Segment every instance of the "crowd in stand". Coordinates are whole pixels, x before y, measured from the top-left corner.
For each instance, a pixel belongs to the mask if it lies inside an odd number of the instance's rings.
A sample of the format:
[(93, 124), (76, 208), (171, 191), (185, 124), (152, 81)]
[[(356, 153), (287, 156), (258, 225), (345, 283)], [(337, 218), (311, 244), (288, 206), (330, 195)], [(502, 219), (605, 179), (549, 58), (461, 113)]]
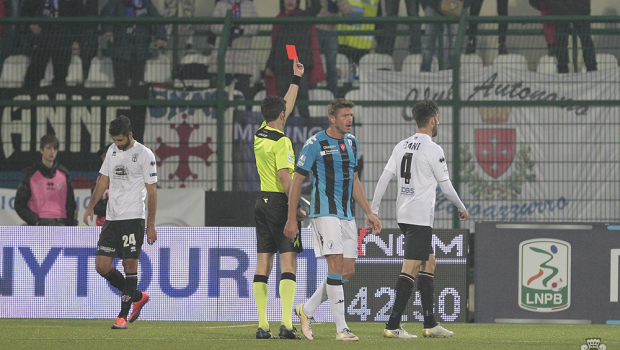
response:
[[(1, 29), (0, 52), (4, 64), (22, 64), (22, 70), (6, 69), (14, 78), (0, 77), (0, 87), (16, 87), (35, 88), (48, 85), (59, 87), (83, 84), (87, 87), (124, 87), (150, 83), (172, 83), (176, 77), (179, 82), (176, 87), (213, 87), (217, 71), (217, 52), (224, 25), (179, 25), (177, 34), (181, 39), (176, 48), (178, 67), (153, 79), (149, 73), (149, 60), (165, 66), (171, 66), (172, 47), (171, 42), (172, 26), (157, 24), (96, 23), (91, 24), (35, 22), (22, 26), (10, 24)], [(260, 25), (236, 25), (231, 32), (225, 59), (226, 86), (233, 82), (245, 99), (252, 99), (259, 89), (265, 89), (267, 95), (282, 95), (290, 79), (290, 71), (282, 68), (288, 66), (284, 45), (295, 45), (300, 59), (309, 71), (300, 85), (299, 100), (309, 99), (308, 90), (320, 83), (336, 97), (343, 96), (342, 81), (356, 79), (355, 69), (363, 56), (370, 52), (393, 55), (397, 29), (397, 24), (364, 24), (360, 26), (328, 24), (292, 24), (273, 25), (271, 33), (271, 48), (265, 65), (259, 63), (253, 37), (259, 33)], [(0, 0), (0, 16), (23, 17), (129, 17), (192, 16), (196, 7), (195, 0), (166, 0), (160, 12), (151, 0), (106, 0), (102, 5), (95, 0)], [(280, 12), (276, 17), (315, 17), (348, 18), (398, 15), (401, 0), (303, 0), (280, 0)], [(418, 24), (409, 25), (407, 52), (420, 57), (419, 71), (426, 72), (452, 68), (452, 54), (455, 48), (457, 24), (428, 23), (422, 26)], [(543, 28), (550, 55), (557, 59), (557, 73), (569, 73), (568, 39), (571, 31), (578, 32), (582, 45), (584, 66), (587, 71), (598, 70), (589, 22), (545, 24)], [(470, 9), (470, 16), (478, 16), (483, 0), (416, 0), (404, 0), (408, 16), (419, 16), (421, 9), (425, 17), (457, 16), (463, 6)], [(545, 15), (590, 15), (590, 0), (529, 0), (532, 6)], [(259, 17), (256, 6), (253, 0), (217, 0), (210, 16), (223, 17), (229, 9), (235, 17)], [(471, 22), (467, 29), (465, 54), (475, 54), (477, 49), (477, 25)], [(498, 55), (509, 54), (506, 42), (508, 23), (498, 25)], [(378, 35), (339, 35), (339, 31), (377, 30)], [(508, 0), (496, 0), (499, 16), (508, 16)], [(349, 65), (347, 70), (339, 67), (339, 55), (344, 55)], [(299, 110), (301, 115), (309, 115), (306, 107)], [(452, 12), (446, 9), (446, 3), (453, 6)], [(202, 26), (202, 35), (196, 35)]]

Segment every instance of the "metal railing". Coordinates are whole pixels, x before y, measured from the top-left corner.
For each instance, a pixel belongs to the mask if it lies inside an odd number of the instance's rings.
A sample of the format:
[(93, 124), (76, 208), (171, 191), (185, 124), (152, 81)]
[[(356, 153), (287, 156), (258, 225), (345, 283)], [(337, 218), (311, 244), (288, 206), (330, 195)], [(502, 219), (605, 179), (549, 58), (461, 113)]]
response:
[[(271, 25), (334, 24), (396, 24), (398, 29), (394, 34), (380, 29), (373, 31), (339, 31), (340, 36), (348, 35), (382, 37), (394, 35), (396, 43), (392, 57), (394, 70), (374, 69), (373, 63), (358, 68), (358, 77), (342, 65), (338, 95), (346, 97), (349, 91), (358, 91), (356, 103), (359, 116), (355, 132), (361, 142), (365, 165), (363, 184), (369, 197), (392, 147), (401, 139), (416, 131), (407, 112), (414, 102), (425, 96), (435, 99), (441, 107), (442, 127), (438, 142), (445, 150), (453, 184), (465, 202), (479, 214), (472, 219), (510, 220), (593, 221), (617, 220), (619, 215), (620, 190), (617, 148), (620, 139), (618, 114), (619, 98), (613, 89), (620, 84), (617, 66), (602, 73), (536, 74), (532, 70), (549, 49), (543, 44), (542, 23), (559, 24), (586, 22), (592, 24), (591, 37), (612, 43), (606, 47), (595, 46), (597, 51), (619, 52), (616, 38), (620, 31), (620, 20), (616, 17), (574, 16), (520, 17), (469, 17), (465, 9), (460, 17), (306, 18), (233, 18), (231, 14), (223, 18), (86, 18), (36, 19), (40, 23), (60, 23), (76, 25), (111, 24), (170, 25), (169, 39), (164, 51), (152, 50), (169, 58), (166, 69), (171, 69), (173, 80), (177, 78), (177, 68), (188, 53), (204, 53), (205, 47), (183, 48), (179, 26), (194, 25), (196, 36), (209, 36), (209, 25), (223, 25), (219, 45), (208, 55), (217, 68), (211, 75), (208, 93), (202, 88), (174, 87), (172, 81), (142, 85), (135, 89), (120, 87), (97, 90), (98, 97), (75, 97), (87, 90), (80, 85), (76, 87), (0, 88), (0, 97), (3, 108), (1, 134), (4, 156), (0, 170), (16, 172), (26, 159), (36, 159), (37, 139), (50, 128), (36, 124), (47, 121), (53, 131), (64, 128), (61, 151), (70, 170), (97, 171), (96, 162), (81, 162), (106, 142), (107, 122), (122, 108), (135, 108), (135, 120), (152, 118), (158, 125), (143, 121), (144, 142), (155, 150), (162, 144), (149, 129), (177, 128), (184, 124), (196, 126), (192, 139), (167, 141), (191, 156), (179, 162), (187, 167), (183, 175), (171, 170), (167, 187), (192, 186), (223, 190), (255, 188), (257, 179), (250, 176), (252, 185), (235, 185), (234, 174), (251, 170), (251, 129), (245, 126), (260, 121), (247, 116), (261, 102), (252, 95), (265, 87), (262, 75), (252, 77), (249, 93), (243, 94), (243, 99), (235, 99), (235, 88), (226, 69), (227, 57), (244, 52), (229, 45), (231, 29), (238, 25), (255, 25), (260, 27), (247, 50), (256, 57), (257, 71), (262, 72), (271, 47)], [(450, 71), (419, 72), (419, 62), (407, 67), (407, 57), (423, 57), (424, 47), (411, 49), (402, 44), (410, 34), (403, 26), (418, 24), (424, 28), (423, 38), (428, 34), (429, 24), (455, 25), (457, 30), (454, 36), (437, 35), (437, 67), (445, 66), (443, 48), (447, 41), (454, 40)], [(578, 140), (586, 150), (598, 147), (602, 153), (592, 164), (582, 157), (551, 157), (544, 151), (560, 153), (562, 148), (574, 148), (573, 143), (561, 138), (552, 141), (549, 135), (522, 136), (531, 132), (532, 115), (539, 116), (539, 130), (568, 132), (567, 138), (585, 136), (578, 129), (594, 124), (603, 137), (601, 142), (593, 136)], [(513, 158), (504, 160), (504, 172), (498, 175), (487, 168), (498, 165), (476, 153), (482, 142), (476, 138), (491, 129), (515, 130), (522, 141), (513, 140), (509, 147)], [(525, 70), (515, 69), (520, 62), (499, 62), (494, 40), (497, 34), (496, 23), (509, 22), (507, 50), (525, 57)], [(461, 60), (468, 38), (467, 26), (478, 23), (476, 52), (482, 63), (474, 68)], [(289, 124), (298, 139), (323, 126), (325, 119), (313, 116), (309, 118), (297, 118)], [(103, 114), (102, 120), (86, 126), (91, 133), (100, 133), (95, 142), (86, 142), (77, 125), (82, 117), (74, 111)], [(579, 32), (569, 32), (570, 69), (577, 73), (582, 65)], [(439, 196), (437, 221), (440, 227), (461, 227), (457, 218)], [(584, 202), (588, 211), (576, 217), (572, 214), (558, 214), (558, 207), (568, 208), (576, 202)], [(192, 152), (205, 152), (215, 152), (217, 171), (195, 171), (211, 161)], [(566, 90), (567, 86), (579, 86), (591, 93), (572, 96), (549, 92), (548, 87)], [(19, 28), (33, 21), (25, 18), (2, 18), (0, 26)], [(327, 106), (329, 99), (298, 100), (298, 106)], [(358, 65), (362, 54), (375, 52), (374, 48), (349, 57), (350, 69)], [(6, 55), (19, 54), (21, 48), (4, 45), (4, 65), (8, 64)], [(594, 171), (606, 171), (608, 177), (587, 175), (588, 166)], [(381, 219), (393, 221), (394, 211), (386, 208)], [(99, 41), (97, 58), (104, 56), (106, 46)], [(545, 178), (540, 176), (541, 163), (550, 168)], [(569, 195), (572, 189), (583, 188), (583, 194)], [(396, 198), (386, 195), (384, 209)], [(377, 96), (377, 86), (384, 87), (385, 95)], [(339, 53), (348, 56), (347, 47), (341, 46)], [(536, 185), (525, 199), (521, 193)], [(165, 154), (168, 160), (183, 156)], [(544, 193), (562, 187), (552, 196)], [(154, 118), (155, 112), (162, 112), (165, 117)], [(246, 140), (234, 138), (236, 134), (245, 135)], [(190, 111), (202, 111), (198, 118)], [(600, 87), (613, 91), (606, 95)], [(429, 91), (417, 91), (420, 86)], [(246, 152), (238, 157), (235, 152)]]

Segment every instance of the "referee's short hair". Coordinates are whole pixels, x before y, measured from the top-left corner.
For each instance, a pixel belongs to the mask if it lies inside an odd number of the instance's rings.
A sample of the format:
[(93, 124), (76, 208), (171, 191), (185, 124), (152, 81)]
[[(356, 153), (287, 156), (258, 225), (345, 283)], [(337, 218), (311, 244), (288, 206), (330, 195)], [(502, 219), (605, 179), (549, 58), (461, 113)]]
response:
[(121, 115), (115, 119), (110, 123), (109, 130), (109, 134), (112, 136), (116, 136), (120, 135), (127, 136), (132, 132), (132, 128), (131, 123), (129, 118), (123, 115)]
[(354, 103), (343, 98), (335, 98), (328, 106), (328, 115), (331, 116), (335, 116), (339, 113), (340, 109), (347, 108), (351, 108), (356, 107)]
[(431, 118), (438, 114), (438, 106), (434, 101), (429, 99), (425, 99), (415, 104), (412, 109), (412, 113), (413, 117), (417, 124), (418, 128), (427, 127)]
[(286, 101), (282, 97), (276, 96), (268, 96), (261, 102), (261, 112), (263, 117), (266, 122), (270, 122), (276, 120), (281, 112), (286, 112)]

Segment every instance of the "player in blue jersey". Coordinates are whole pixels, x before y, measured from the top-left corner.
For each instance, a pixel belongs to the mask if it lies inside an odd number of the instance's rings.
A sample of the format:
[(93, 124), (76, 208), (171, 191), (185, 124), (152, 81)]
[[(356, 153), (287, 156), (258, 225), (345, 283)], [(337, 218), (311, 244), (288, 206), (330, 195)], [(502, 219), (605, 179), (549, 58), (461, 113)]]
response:
[(352, 198), (358, 203), (366, 215), (366, 223), (377, 235), (381, 230), (381, 224), (377, 216), (371, 210), (358, 176), (358, 141), (350, 132), (353, 124), (352, 102), (339, 98), (332, 101), (328, 107), (329, 128), (309, 138), (304, 145), (297, 163), (289, 197), (288, 219), (284, 232), (289, 239), (294, 240), (297, 234), (297, 225), (296, 212), (301, 193), (301, 185), (307, 175), (311, 172), (313, 177), (310, 211), (309, 217), (312, 221), (315, 257), (325, 257), (328, 265), (328, 273), (327, 277), (307, 302), (296, 306), (295, 311), (302, 323), (302, 331), (308, 340), (313, 340), (311, 325), (313, 311), (324, 301), (329, 300), (337, 330), (336, 340), (353, 341), (359, 339), (349, 329), (345, 321), (343, 284), (354, 274), (354, 264), (357, 257), (357, 229), (355, 223)]

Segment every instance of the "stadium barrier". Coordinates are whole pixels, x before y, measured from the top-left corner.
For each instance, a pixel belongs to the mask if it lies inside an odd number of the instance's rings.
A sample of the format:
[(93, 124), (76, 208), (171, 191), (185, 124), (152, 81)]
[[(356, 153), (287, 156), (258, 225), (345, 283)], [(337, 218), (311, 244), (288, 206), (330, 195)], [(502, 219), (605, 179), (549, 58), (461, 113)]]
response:
[[(207, 321), (258, 321), (251, 289), (256, 263), (255, 228), (213, 227), (159, 227), (157, 244), (143, 246), (138, 273), (138, 289), (149, 293), (150, 301), (141, 314), (141, 320)], [(120, 307), (120, 293), (96, 273), (94, 263), (99, 227), (24, 227), (0, 226), (0, 318), (114, 318)], [(387, 230), (377, 237), (362, 229), (360, 233), (357, 272), (345, 286), (346, 318), (351, 321), (387, 321), (395, 296), (394, 286), (402, 262), (404, 237), (399, 230)], [(465, 322), (467, 318), (467, 230), (434, 230), (433, 243), (437, 258), (435, 293), (436, 316), (440, 322)], [(298, 257), (297, 288), (295, 303), (301, 303), (311, 296), (327, 273), (326, 260), (314, 258), (311, 230), (303, 228), (302, 233), (303, 252)], [(278, 257), (269, 281), (268, 320), (280, 321), (281, 312), (277, 284), (281, 276)], [(403, 316), (403, 321), (415, 322), (422, 320), (419, 293), (415, 292)], [(316, 320), (322, 322), (333, 322), (328, 303), (324, 303), (313, 313)], [(117, 258), (114, 265), (123, 270)]]
[[(521, 221), (614, 221), (620, 211), (619, 145), (620, 125), (617, 119), (620, 102), (617, 36), (620, 32), (617, 16), (474, 17), (468, 17), (466, 10), (460, 17), (310, 18), (222, 18), (153, 18), (149, 19), (91, 18), (40, 19), (57, 23), (165, 24), (173, 27), (165, 52), (155, 51), (151, 69), (160, 68), (162, 77), (172, 76), (175, 81), (152, 81), (134, 88), (68, 87), (0, 88), (0, 101), (2, 105), (0, 175), (4, 187), (17, 187), (21, 170), (39, 158), (37, 141), (44, 133), (55, 132), (61, 142), (59, 160), (91, 186), (100, 164), (95, 151), (108, 142), (107, 125), (118, 114), (128, 114), (132, 120), (136, 138), (156, 151), (162, 188), (199, 188), (226, 191), (254, 191), (258, 185), (251, 148), (252, 137), (262, 118), (256, 110), (266, 84), (261, 75), (271, 48), (270, 31), (273, 24), (373, 24), (377, 30), (339, 30), (339, 36), (373, 36), (373, 46), (364, 52), (345, 45), (340, 48), (338, 95), (356, 102), (354, 134), (358, 137), (364, 162), (361, 179), (366, 193), (370, 196), (394, 144), (415, 131), (409, 109), (418, 99), (431, 98), (439, 102), (441, 126), (437, 142), (443, 146), (454, 184), (472, 214), (472, 221), (461, 224), (441, 193), (437, 194), (436, 227), (474, 229), (474, 220)], [(554, 74), (555, 63), (542, 33), (544, 24), (564, 25), (573, 22), (590, 23), (599, 71), (589, 71), (579, 44), (579, 32), (571, 31), (567, 46), (570, 61), (568, 74)], [(456, 35), (439, 36), (437, 59), (430, 72), (419, 72), (423, 48), (410, 46), (408, 25), (422, 25), (424, 39), (429, 24), (456, 24)], [(300, 100), (297, 105), (315, 107), (316, 116), (289, 119), (286, 131), (298, 153), (305, 139), (324, 126), (328, 99), (317, 93), (308, 100)], [(250, 52), (255, 58), (250, 81), (250, 95), (237, 89), (242, 77), (235, 82), (222, 58), (228, 55), (234, 57)], [(196, 53), (209, 58), (210, 84), (175, 84), (180, 64), (202, 64)], [(251, 47), (242, 50), (226, 46), (230, 29), (237, 25), (258, 26)], [(387, 227), (396, 227), (394, 207), (396, 188), (389, 187), (380, 215)], [(195, 35), (206, 42), (187, 50), (182, 44), (185, 38), (178, 27), (191, 24), (197, 27)], [(212, 25), (224, 25), (220, 48), (208, 48), (207, 43)], [(509, 54), (498, 54), (497, 39), (499, 23), (508, 24), (506, 46)], [(472, 53), (460, 55), (467, 48), (468, 28), (477, 23), (477, 46)], [(2, 18), (0, 25), (21, 27), (29, 23), (29, 18)], [(24, 55), (19, 47), (2, 48), (6, 55)], [(394, 50), (386, 49), (380, 42), (393, 37)], [(454, 42), (452, 55), (444, 55), (444, 44)], [(25, 64), (26, 59), (7, 60), (5, 66)], [(104, 64), (104, 46), (95, 64)], [(384, 29), (389, 23), (398, 26), (395, 33)], [(323, 81), (316, 88), (326, 90)]]

